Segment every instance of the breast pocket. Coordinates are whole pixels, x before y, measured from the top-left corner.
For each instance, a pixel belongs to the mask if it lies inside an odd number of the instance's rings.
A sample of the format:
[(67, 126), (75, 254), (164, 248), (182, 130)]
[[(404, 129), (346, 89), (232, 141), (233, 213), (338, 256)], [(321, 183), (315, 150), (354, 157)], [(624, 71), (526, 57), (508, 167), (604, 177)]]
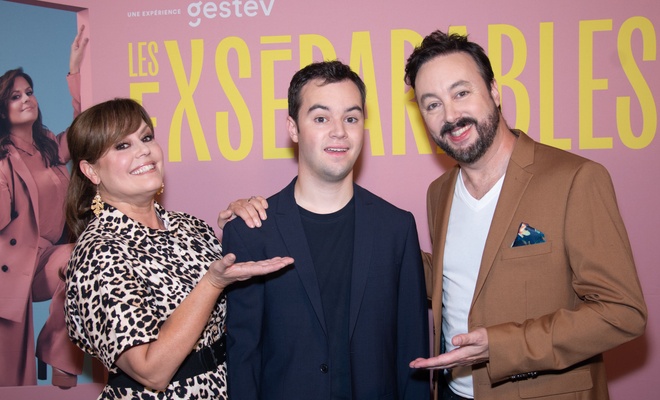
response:
[(552, 241), (547, 241), (547, 242), (529, 245), (514, 247), (504, 248), (501, 252), (501, 256), (502, 260), (507, 260), (519, 258), (530, 257), (534, 256), (547, 254), (552, 251)]

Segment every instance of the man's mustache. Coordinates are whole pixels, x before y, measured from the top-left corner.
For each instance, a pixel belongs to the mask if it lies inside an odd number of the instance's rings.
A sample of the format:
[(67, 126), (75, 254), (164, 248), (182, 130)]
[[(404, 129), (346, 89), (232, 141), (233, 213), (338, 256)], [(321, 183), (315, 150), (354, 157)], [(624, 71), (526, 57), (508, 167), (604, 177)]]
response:
[(440, 136), (443, 136), (449, 133), (458, 128), (461, 128), (471, 124), (477, 126), (478, 122), (473, 118), (467, 117), (463, 117), (453, 123), (446, 122), (443, 126), (440, 132)]

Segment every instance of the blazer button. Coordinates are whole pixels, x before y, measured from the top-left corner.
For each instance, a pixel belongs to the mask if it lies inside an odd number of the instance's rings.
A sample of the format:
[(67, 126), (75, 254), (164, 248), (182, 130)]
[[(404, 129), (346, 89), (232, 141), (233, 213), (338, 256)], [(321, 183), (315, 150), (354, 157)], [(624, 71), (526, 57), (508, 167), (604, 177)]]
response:
[(329, 368), (327, 364), (321, 364), (320, 367), (320, 371), (325, 374), (326, 373), (328, 372)]
[(15, 238), (12, 238), (10, 241), (10, 245), (13, 246), (15, 246), (17, 242)]
[(9, 269), (7, 265), (3, 265), (1, 268), (1, 269), (3, 272), (7, 272)]

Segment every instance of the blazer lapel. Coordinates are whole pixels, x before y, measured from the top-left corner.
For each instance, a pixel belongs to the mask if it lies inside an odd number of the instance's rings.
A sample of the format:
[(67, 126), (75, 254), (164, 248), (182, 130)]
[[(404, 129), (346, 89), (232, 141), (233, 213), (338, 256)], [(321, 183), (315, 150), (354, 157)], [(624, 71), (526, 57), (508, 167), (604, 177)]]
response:
[(505, 177), (484, 249), (472, 303), (473, 307), (482, 289), (500, 248), (506, 245), (502, 242), (506, 239), (507, 228), (511, 225), (512, 220), (524, 193), (533, 175), (524, 169), (534, 162), (534, 141), (521, 131), (516, 131), (519, 136), (507, 168)]
[[(36, 184), (30, 172), (25, 163), (22, 159), (19, 153), (13, 146), (9, 146), (9, 155), (11, 164), (17, 175), (27, 188), (28, 195), (29, 195), (31, 204), (33, 205), (32, 209), (35, 217), (34, 223), (36, 224), (37, 231), (38, 233), (39, 207), (34, 206), (38, 204), (38, 192)], [(12, 196), (16, 197), (16, 188), (20, 188), (21, 183), (15, 180)]]
[(432, 252), (433, 278), (432, 308), (435, 330), (434, 344), (435, 354), (439, 354), (441, 347), (440, 338), (442, 315), (443, 264), (445, 245), (445, 239), (447, 235), (449, 218), (452, 205), (452, 201), (455, 190), (455, 186), (458, 176), (459, 168), (455, 167), (448, 172), (450, 175), (446, 182), (441, 185), (440, 190), (436, 193), (430, 193), (427, 201), (429, 209), (437, 210), (429, 221), (429, 229), (433, 235)]
[(355, 233), (353, 259), (351, 278), (350, 305), (349, 316), (349, 339), (351, 338), (356, 324), (367, 281), (368, 276), (371, 265), (371, 257), (373, 249), (373, 224), (369, 223), (374, 220), (372, 202), (367, 202), (362, 194), (362, 189), (358, 186), (354, 184), (355, 208)]
[(307, 294), (310, 302), (325, 333), (327, 333), (319, 285), (312, 258), (306, 238), (299, 211), (294, 196), (294, 187), (296, 180), (295, 178), (283, 191), (278, 203), (276, 212), (277, 224), (281, 236), (289, 252), (290, 256), (294, 258), (294, 270), (298, 275)]

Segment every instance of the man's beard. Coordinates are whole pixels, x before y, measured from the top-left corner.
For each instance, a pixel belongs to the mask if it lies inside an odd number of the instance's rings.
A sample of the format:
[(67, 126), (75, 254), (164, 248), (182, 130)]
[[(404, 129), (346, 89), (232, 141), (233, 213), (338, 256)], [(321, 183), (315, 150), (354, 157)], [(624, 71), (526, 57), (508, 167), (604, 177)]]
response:
[[(445, 123), (440, 131), (439, 138), (432, 136), (437, 145), (448, 155), (460, 163), (465, 164), (471, 164), (479, 160), (486, 152), (492, 144), (495, 138), (500, 119), (499, 110), (495, 107), (482, 124), (473, 118), (467, 117), (461, 118), (454, 123)], [(453, 130), (466, 126), (472, 124), (478, 132), (477, 141), (465, 149), (457, 149), (450, 146), (448, 139), (442, 140), (446, 135), (450, 135)]]

